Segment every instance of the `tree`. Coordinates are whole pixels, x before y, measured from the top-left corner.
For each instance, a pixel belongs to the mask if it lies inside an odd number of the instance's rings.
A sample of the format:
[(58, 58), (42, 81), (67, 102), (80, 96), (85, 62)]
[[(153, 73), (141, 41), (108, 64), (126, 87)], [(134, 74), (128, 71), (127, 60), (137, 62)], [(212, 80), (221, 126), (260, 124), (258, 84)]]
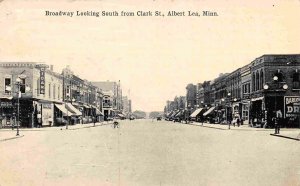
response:
[(146, 118), (146, 112), (137, 110), (132, 113), (132, 114), (135, 118), (139, 119)]

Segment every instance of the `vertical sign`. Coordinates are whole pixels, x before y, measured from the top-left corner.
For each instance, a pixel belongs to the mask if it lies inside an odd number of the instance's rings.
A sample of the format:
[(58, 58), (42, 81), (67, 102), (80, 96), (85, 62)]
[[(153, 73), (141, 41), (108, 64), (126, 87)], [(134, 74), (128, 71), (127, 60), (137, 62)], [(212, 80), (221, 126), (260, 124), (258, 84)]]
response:
[(40, 94), (45, 94), (45, 69), (46, 68), (42, 67), (40, 69)]

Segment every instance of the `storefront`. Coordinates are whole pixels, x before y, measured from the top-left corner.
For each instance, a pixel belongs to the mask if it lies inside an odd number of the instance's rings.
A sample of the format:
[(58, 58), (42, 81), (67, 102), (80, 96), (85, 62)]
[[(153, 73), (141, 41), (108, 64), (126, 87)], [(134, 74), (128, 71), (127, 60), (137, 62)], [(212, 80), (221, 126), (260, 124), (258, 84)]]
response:
[(249, 124), (249, 114), (250, 104), (250, 100), (243, 100), (242, 105), (242, 116), (241, 118), (243, 122), (243, 124)]
[(262, 96), (263, 97), (252, 98), (251, 100), (250, 107), (250, 124), (251, 122), (252, 126), (261, 125), (263, 123), (265, 116), (264, 112), (262, 111), (264, 110), (263, 105), (264, 97)]
[(47, 126), (53, 126), (54, 122), (54, 105), (52, 102), (40, 100), (34, 102), (35, 106), (34, 119), (34, 126), (37, 127), (38, 125)]
[(208, 121), (210, 123), (215, 123), (215, 119), (216, 115), (215, 111), (215, 107), (212, 107), (208, 109), (203, 115), (206, 121)]
[(11, 127), (15, 121), (15, 116), (13, 113), (15, 113), (15, 109), (12, 100), (5, 99), (1, 99), (0, 102), (0, 128), (9, 127)]

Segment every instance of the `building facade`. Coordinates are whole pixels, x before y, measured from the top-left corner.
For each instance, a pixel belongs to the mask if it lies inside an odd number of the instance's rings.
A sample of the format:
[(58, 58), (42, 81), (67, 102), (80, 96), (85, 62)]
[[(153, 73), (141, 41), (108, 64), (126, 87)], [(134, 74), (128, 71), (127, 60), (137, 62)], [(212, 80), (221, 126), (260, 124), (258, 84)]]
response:
[[(276, 116), (280, 121), (283, 127), (300, 127), (300, 123), (299, 119), (300, 115), (300, 54), (296, 54), (280, 55), (264, 55), (257, 58), (248, 64), (227, 74), (223, 74), (211, 81), (206, 81), (199, 83), (196, 89), (196, 101), (190, 98), (194, 94), (187, 93), (187, 104), (197, 103), (202, 108), (208, 109), (209, 113), (204, 113), (210, 122), (220, 123), (221, 122), (228, 123), (238, 119), (244, 124), (248, 124), (254, 127), (274, 127), (273, 121)], [(175, 102), (171, 102), (166, 105), (166, 110), (170, 112), (178, 107)], [(185, 88), (191, 90), (192, 85)]]

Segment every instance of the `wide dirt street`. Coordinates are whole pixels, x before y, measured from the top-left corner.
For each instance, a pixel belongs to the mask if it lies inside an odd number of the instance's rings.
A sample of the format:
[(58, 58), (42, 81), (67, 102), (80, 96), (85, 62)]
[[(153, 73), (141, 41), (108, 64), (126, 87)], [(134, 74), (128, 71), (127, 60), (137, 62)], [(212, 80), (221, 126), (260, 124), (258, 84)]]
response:
[[(163, 121), (141, 120), (127, 121), (121, 121), (121, 127), (115, 130), (111, 125), (106, 125), (72, 130), (68, 130), (57, 128), (45, 128), (38, 130), (20, 130), (23, 137), (4, 141), (0, 141), (0, 186), (15, 185), (105, 185), (144, 186), (175, 185), (181, 186), (206, 185), (300, 185), (300, 145), (298, 141), (270, 136), (270, 131), (240, 130), (223, 130)], [(16, 131), (0, 131), (0, 135)]]

